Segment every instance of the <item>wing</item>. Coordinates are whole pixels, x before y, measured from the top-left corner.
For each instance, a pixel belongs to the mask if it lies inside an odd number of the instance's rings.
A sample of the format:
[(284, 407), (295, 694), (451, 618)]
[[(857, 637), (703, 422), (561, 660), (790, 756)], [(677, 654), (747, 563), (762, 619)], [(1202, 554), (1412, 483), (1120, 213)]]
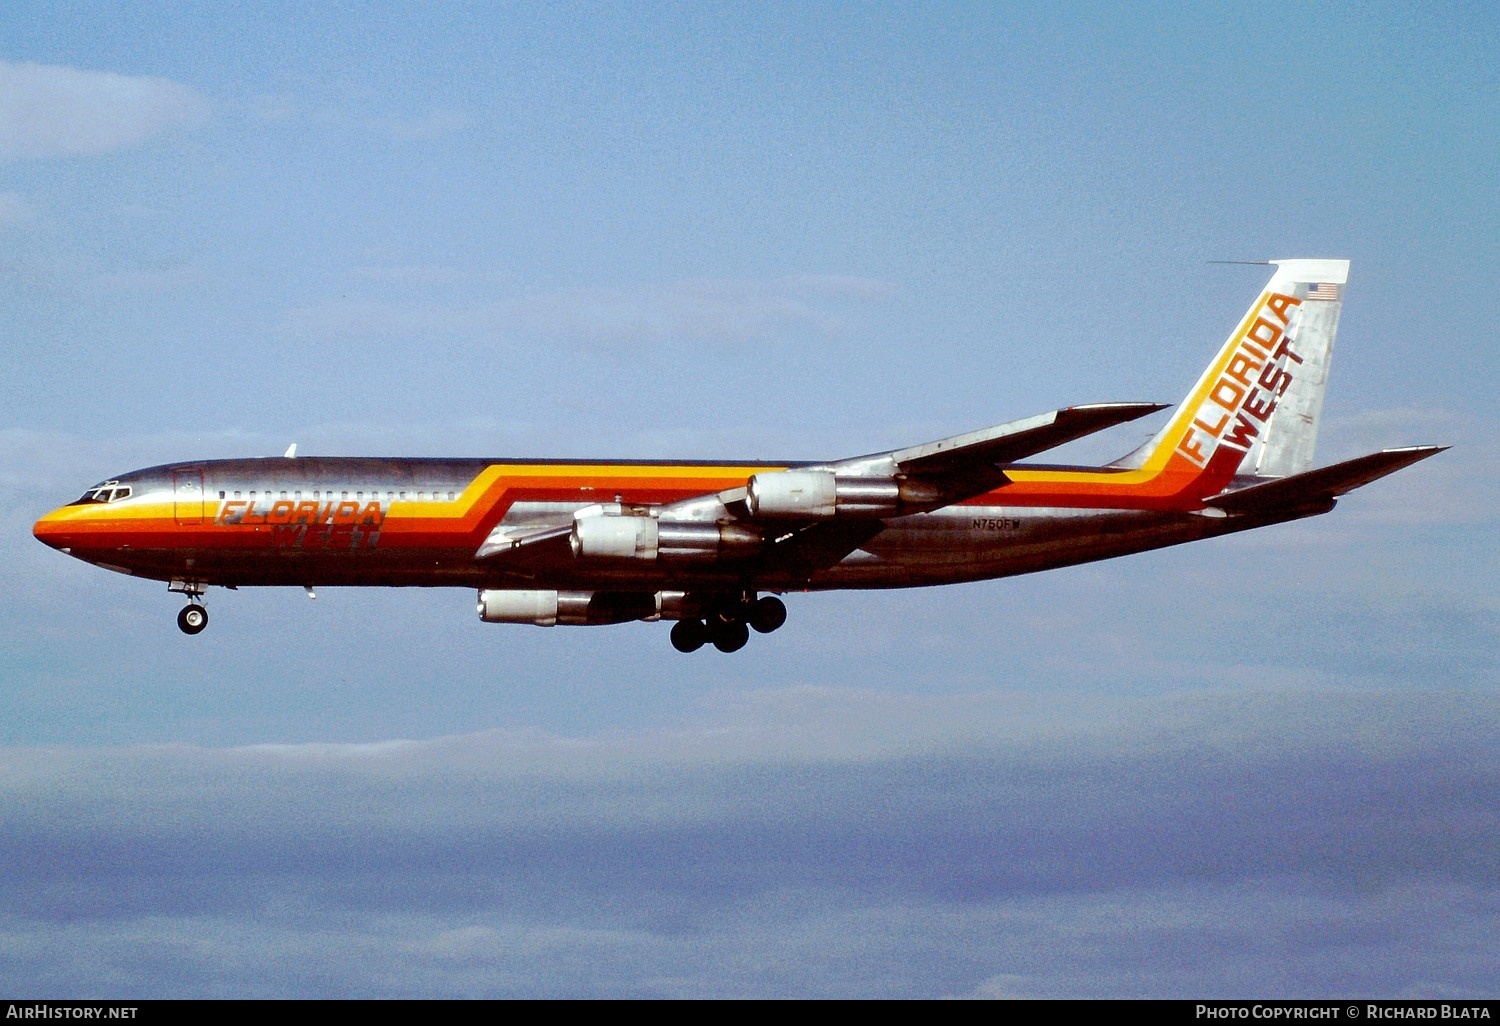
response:
[(993, 489), (1006, 483), (1006, 465), (1072, 440), (1164, 409), (1158, 404), (1131, 403), (1077, 406), (916, 446), (825, 464), (807, 465), (753, 475), (746, 485), (655, 507), (632, 507), (629, 516), (603, 510), (576, 516), (571, 523), (536, 527), (497, 526), (475, 553), (476, 560), (497, 565), (532, 566), (576, 559), (680, 562), (684, 567), (712, 565), (749, 574), (768, 572), (800, 580), (840, 561), (885, 528), (884, 518), (928, 511)]
[(898, 473), (932, 491), (932, 509), (989, 491), (1005, 482), (1004, 466), (1085, 436), (1166, 409), (1167, 405), (1150, 403), (1114, 403), (1077, 406), (888, 453)]
[(679, 515), (703, 520), (716, 506), (725, 517), (755, 526), (766, 540), (756, 556), (760, 568), (804, 578), (843, 559), (885, 528), (883, 518), (928, 511), (1005, 485), (1005, 466), (1092, 433), (1165, 409), (1163, 405), (1142, 402), (1076, 406), (928, 443), (833, 463), (754, 475), (747, 486), (662, 508), (663, 522)]
[(1025, 419), (887, 453), (903, 473), (926, 475), (962, 474), (976, 466), (1012, 463), (1079, 438), (1168, 408), (1165, 404), (1143, 403), (1110, 403), (1070, 407)]

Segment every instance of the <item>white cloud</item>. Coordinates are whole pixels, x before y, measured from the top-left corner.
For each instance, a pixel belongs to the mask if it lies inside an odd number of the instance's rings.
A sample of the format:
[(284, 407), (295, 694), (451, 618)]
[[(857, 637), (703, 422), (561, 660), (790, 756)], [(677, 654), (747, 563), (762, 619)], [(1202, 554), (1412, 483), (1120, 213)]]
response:
[(100, 154), (136, 146), (177, 126), (196, 122), (208, 117), (209, 105), (206, 99), (187, 86), (159, 77), (131, 76), (52, 65), (0, 62), (0, 158), (41, 158)]
[[(1199, 800), (1179, 771), (1201, 778), (1273, 777), (1313, 761), (1335, 770), (1339, 761), (1385, 766), (1435, 765), (1477, 741), (1500, 716), (1498, 700), (1482, 691), (1371, 692), (1222, 690), (1146, 699), (997, 692), (915, 697), (851, 688), (783, 686), (754, 692), (719, 691), (705, 697), (697, 722), (666, 728), (565, 737), (533, 729), (496, 729), (442, 737), (357, 743), (256, 744), (225, 749), (178, 744), (108, 749), (0, 749), (0, 794), (8, 795), (12, 824), (53, 822), (53, 811), (68, 804), (70, 830), (150, 822), (152, 829), (202, 831), (204, 819), (223, 820), (217, 830), (233, 837), (271, 809), (288, 829), (316, 831), (335, 821), (367, 829), (442, 830), (459, 823), (499, 830), (517, 829), (539, 816), (583, 830), (656, 825), (665, 817), (681, 825), (749, 815), (799, 821), (806, 810), (768, 806), (764, 791), (722, 792), (714, 777), (798, 774), (797, 767), (829, 767), (823, 789), (879, 790), (879, 778), (926, 777), (947, 762), (1026, 769), (1025, 775), (953, 780), (942, 794), (883, 795), (884, 814), (897, 817), (919, 805), (960, 809), (975, 801), (1010, 806), (1012, 827), (1042, 827), (1067, 811), (1062, 804), (1033, 802), (1042, 791), (1077, 810), (1101, 810), (1112, 799), (1076, 785), (1128, 765), (1131, 779), (1116, 783), (1174, 806)], [(1489, 775), (1495, 759), (1487, 754), (1466, 756), (1454, 768)], [(818, 806), (819, 797), (799, 784), (800, 800)], [(869, 808), (848, 814), (853, 822), (871, 822)], [(1265, 810), (1248, 804), (1242, 814), (1258, 818)], [(1129, 816), (1150, 812), (1137, 802)]]
[[(954, 902), (788, 888), (729, 900), (706, 910), (685, 907), (668, 894), (530, 893), (522, 880), (471, 881), (446, 895), (413, 895), (376, 873), (362, 883), (372, 891), (390, 890), (390, 910), (376, 914), (351, 906), (361, 885), (326, 881), (303, 886), (255, 877), (220, 881), (231, 909), (193, 914), (203, 883), (186, 880), (177, 888), (103, 874), (107, 882), (149, 887), (122, 916), (78, 907), (71, 922), (17, 916), (0, 926), (0, 965), (14, 985), (36, 993), (97, 991), (146, 997), (584, 997), (1141, 997), (1350, 995), (1455, 998), (1493, 991), (1496, 978), (1485, 962), (1495, 891), (1448, 884), (1401, 886), (1328, 896), (1309, 886), (1207, 885)], [(170, 911), (150, 913), (144, 903), (159, 902)]]
[(1054, 717), (999, 696), (914, 701), (879, 712), (880, 695), (795, 689), (712, 706), (696, 728), (581, 739), (502, 731), (393, 744), (0, 750), (0, 806), (8, 810), (0, 847), (14, 884), (0, 896), (0, 973), (26, 991), (75, 991), (107, 966), (114, 988), (151, 996), (349, 995), (1186, 996), (1196, 993), (1396, 993), (1431, 996), (1493, 988), (1496, 799), (1495, 700), (1484, 693), (1207, 695), (1156, 702), (1109, 701)]

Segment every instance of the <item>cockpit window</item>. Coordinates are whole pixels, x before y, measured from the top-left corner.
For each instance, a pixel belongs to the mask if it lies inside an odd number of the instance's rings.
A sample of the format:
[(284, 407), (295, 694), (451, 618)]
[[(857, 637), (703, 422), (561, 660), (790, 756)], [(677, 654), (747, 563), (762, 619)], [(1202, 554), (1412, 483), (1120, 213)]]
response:
[(129, 497), (133, 491), (130, 486), (121, 485), (116, 481), (108, 481), (90, 488), (77, 500), (72, 505), (115, 502)]

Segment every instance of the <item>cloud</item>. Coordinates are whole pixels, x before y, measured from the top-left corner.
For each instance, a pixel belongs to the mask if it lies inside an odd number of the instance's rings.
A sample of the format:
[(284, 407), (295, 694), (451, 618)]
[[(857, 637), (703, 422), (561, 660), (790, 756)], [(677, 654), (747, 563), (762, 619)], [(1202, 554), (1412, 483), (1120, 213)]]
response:
[(0, 753), (0, 846), (10, 885), (0, 893), (0, 973), (34, 993), (98, 988), (138, 996), (404, 995), (1091, 996), (1472, 994), (1494, 990), (1493, 946), (1500, 880), (1492, 855), (1500, 838), (1500, 768), (1491, 743), (1500, 708), (1489, 693), (1202, 693), (1163, 700), (1098, 700), (1064, 709), (995, 694), (933, 699), (796, 688), (710, 701), (695, 727), (589, 737), (510, 731), (355, 745), (13, 750)]
[(124, 75), (51, 65), (0, 62), (0, 158), (42, 158), (95, 155), (137, 146), (173, 128), (205, 120), (210, 110), (207, 100), (191, 88), (163, 78)]

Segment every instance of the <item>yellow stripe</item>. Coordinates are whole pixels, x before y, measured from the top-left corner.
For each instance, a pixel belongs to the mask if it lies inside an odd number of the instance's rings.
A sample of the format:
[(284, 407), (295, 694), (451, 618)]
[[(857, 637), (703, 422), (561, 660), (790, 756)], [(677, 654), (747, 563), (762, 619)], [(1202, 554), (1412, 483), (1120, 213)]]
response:
[(1252, 306), (1201, 379), (1199, 385), (1180, 406), (1156, 450), (1152, 453), (1143, 469), (1153, 475), (1162, 469), (1176, 450), (1176, 446), (1208, 395), (1219, 379), (1250, 328), (1265, 306), (1271, 294), (1269, 290), (1262, 293), (1257, 303)]
[(610, 481), (624, 478), (689, 483), (695, 480), (748, 479), (752, 474), (784, 468), (764, 466), (691, 466), (685, 465), (647, 466), (627, 464), (542, 464), (538, 465), (491, 465), (477, 475), (455, 500), (434, 502), (398, 501), (391, 504), (388, 515), (395, 517), (421, 517), (427, 519), (458, 519), (467, 516), (496, 483), (503, 481), (509, 489), (561, 478), (579, 477), (595, 479), (589, 488), (608, 490)]
[[(459, 519), (468, 515), (494, 484), (503, 479), (510, 488), (570, 477), (595, 478), (594, 487), (607, 489), (611, 482), (624, 478), (662, 482), (679, 481), (686, 485), (695, 480), (744, 480), (756, 473), (784, 469), (776, 466), (699, 466), (679, 465), (647, 466), (627, 464), (563, 464), (503, 465), (486, 466), (454, 500), (429, 501), (399, 500), (389, 503), (387, 516)], [(113, 522), (174, 520), (178, 508), (174, 500), (145, 502), (127, 500), (117, 503), (58, 507), (40, 518), (39, 523), (84, 522), (92, 525)], [(203, 513), (205, 522), (215, 521), (226, 500), (204, 496)], [(378, 490), (366, 501), (379, 501)]]

